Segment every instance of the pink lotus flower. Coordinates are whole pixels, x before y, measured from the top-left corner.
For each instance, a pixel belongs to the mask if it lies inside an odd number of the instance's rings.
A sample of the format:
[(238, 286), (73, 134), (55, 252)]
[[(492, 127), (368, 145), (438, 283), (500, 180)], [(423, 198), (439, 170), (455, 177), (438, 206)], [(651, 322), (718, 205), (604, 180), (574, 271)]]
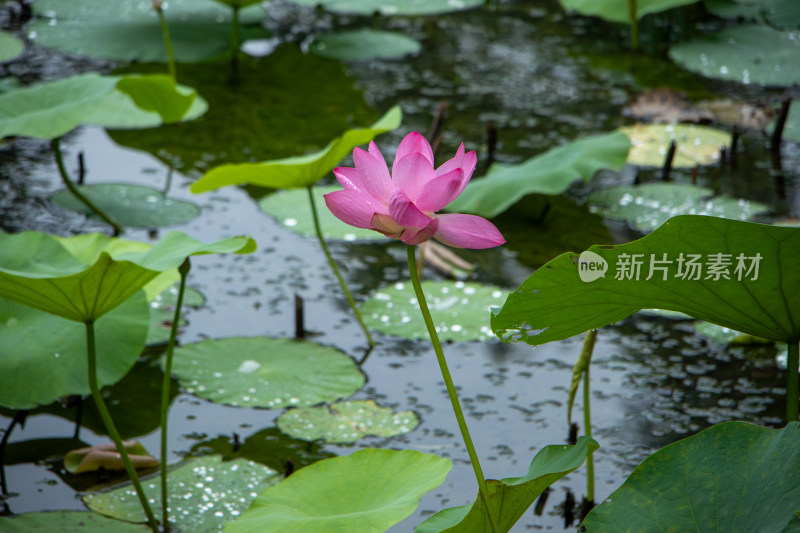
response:
[(401, 142), (394, 160), (391, 177), (383, 156), (374, 142), (369, 143), (369, 152), (359, 148), (354, 149), (355, 168), (339, 167), (332, 172), (344, 189), (324, 195), (327, 206), (336, 217), (352, 226), (374, 230), (410, 245), (420, 244), (432, 238), (452, 247), (479, 249), (494, 247), (503, 244), (505, 240), (493, 224), (479, 216), (463, 214), (435, 214), (456, 198), (466, 186), (476, 166), (475, 151), (465, 152), (463, 142), (454, 157), (434, 170), (433, 151), (426, 139), (420, 133), (412, 132)]

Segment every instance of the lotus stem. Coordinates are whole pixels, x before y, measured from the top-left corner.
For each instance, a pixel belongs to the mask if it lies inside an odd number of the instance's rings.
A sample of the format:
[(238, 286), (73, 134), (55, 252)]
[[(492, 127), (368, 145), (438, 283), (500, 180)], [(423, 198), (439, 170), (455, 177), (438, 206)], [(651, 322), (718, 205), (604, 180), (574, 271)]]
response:
[(787, 423), (799, 420), (798, 416), (799, 378), (798, 373), (800, 370), (800, 345), (797, 340), (788, 342), (787, 370), (786, 415)]
[(117, 236), (122, 232), (122, 227), (98, 207), (87, 197), (86, 197), (70, 179), (64, 165), (62, 153), (60, 147), (60, 139), (56, 138), (51, 141), (51, 145), (54, 152), (56, 161), (61, 178), (67, 188), (71, 193), (100, 217), (104, 221), (113, 227), (114, 231), (112, 235)]
[(161, 431), (161, 448), (160, 452), (161, 462), (161, 493), (163, 533), (169, 533), (170, 527), (168, 516), (169, 512), (168, 497), (168, 485), (167, 481), (168, 473), (168, 448), (167, 444), (168, 430), (168, 414), (173, 356), (177, 332), (184, 296), (187, 276), (191, 268), (190, 259), (186, 258), (179, 268), (180, 280), (176, 306), (173, 318), (169, 340), (165, 355), (164, 374), (162, 383), (160, 423)]
[(309, 185), (307, 188), (315, 230), (321, 247), (352, 309), (357, 320), (361, 326), (368, 341), (370, 350), (374, 347), (375, 343), (357, 307), (353, 297), (348, 287), (331, 255), (324, 238), (319, 221), (318, 213), (315, 204), (313, 193), (313, 186)]
[(88, 377), (91, 393), (107, 432), (116, 446), (119, 452), (127, 473), (130, 478), (146, 516), (148, 524), (154, 533), (159, 533), (158, 524), (133, 466), (123, 443), (100, 392), (97, 379), (96, 349), (95, 344), (94, 319), (90, 319), (85, 322), (86, 332), (88, 363)]
[(154, 0), (153, 5), (157, 13), (159, 19), (167, 55), (168, 72), (173, 80), (177, 80), (176, 75), (176, 68), (173, 47), (169, 30), (163, 10), (163, 6), (160, 0)]
[(415, 246), (408, 246), (408, 262), (411, 281), (432, 343), (458, 425), (472, 465), (478, 485), (480, 495), (493, 533), (500, 533), (496, 520), (491, 511), (488, 489), (460, 404), (454, 384), (450, 373), (447, 364), (439, 338), (435, 328), (417, 272)]
[[(587, 364), (584, 373), (583, 399), (584, 429), (584, 434), (591, 439), (592, 435), (590, 399), (590, 364)], [(587, 499), (590, 506), (593, 506), (594, 500), (594, 471), (593, 454), (587, 455)], [(594, 348), (597, 334), (597, 330), (591, 330), (587, 332), (583, 345), (581, 358), (587, 352), (592, 353)], [(591, 354), (588, 359), (591, 360)]]
[(638, 49), (638, 33), (637, 0), (628, 0), (628, 6), (629, 16), (631, 24), (631, 47), (634, 51)]

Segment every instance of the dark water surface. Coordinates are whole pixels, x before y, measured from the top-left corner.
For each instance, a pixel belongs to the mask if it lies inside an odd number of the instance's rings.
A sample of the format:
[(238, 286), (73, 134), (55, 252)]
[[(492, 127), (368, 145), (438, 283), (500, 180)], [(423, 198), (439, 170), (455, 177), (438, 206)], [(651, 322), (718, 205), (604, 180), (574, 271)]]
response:
[[(343, 99), (329, 106), (346, 123), (365, 124), (396, 103), (404, 108), (403, 128), (378, 139), (387, 155), (409, 130), (427, 132), (439, 101), (448, 101), (442, 156), (449, 156), (461, 141), (480, 154), (479, 174), (486, 165), (486, 123), (492, 122), (500, 133), (496, 160), (513, 163), (582, 136), (610, 131), (628, 122), (620, 110), (638, 91), (663, 85), (684, 89), (691, 98), (726, 97), (773, 99), (781, 93), (698, 78), (669, 63), (660, 40), (684, 37), (694, 32), (693, 23), (671, 12), (643, 24), (645, 54), (630, 54), (626, 30), (594, 19), (568, 18), (555, 2), (496, 2), (486, 9), (426, 19), (336, 17), (277, 3), (271, 4), (269, 26), (279, 38), (306, 47), (311, 35), (334, 28), (370, 25), (404, 32), (424, 43), (422, 55), (405, 61), (348, 63), (340, 74), (352, 90), (361, 101), (353, 108)], [(205, 242), (241, 233), (254, 236), (260, 247), (252, 256), (194, 258), (189, 282), (208, 298), (205, 307), (190, 312), (180, 341), (252, 335), (292, 336), (294, 293), (305, 298), (307, 328), (317, 334), (313, 339), (360, 359), (366, 344), (315, 239), (297, 236), (260, 211), (252, 197), (264, 194), (231, 187), (197, 197), (187, 191), (192, 179), (230, 153), (230, 159), (276, 157), (298, 153), (272, 153), (286, 135), (312, 135), (314, 124), (291, 119), (291, 109), (281, 108), (289, 133), (275, 126), (274, 139), (254, 137), (264, 145), (226, 147), (224, 134), (215, 153), (198, 158), (185, 143), (164, 141), (155, 156), (120, 146), (103, 129), (83, 128), (65, 138), (64, 147), (71, 170), (79, 151), (85, 155), (88, 182), (122, 182), (164, 186), (169, 162), (177, 166), (169, 194), (201, 204), (201, 217), (178, 229)], [(594, 435), (601, 447), (596, 453), (596, 499), (606, 498), (644, 457), (662, 446), (723, 420), (745, 420), (766, 425), (781, 425), (785, 376), (772, 347), (725, 347), (697, 334), (686, 322), (639, 314), (600, 331), (592, 365), (592, 407)], [(492, 341), (447, 344), (445, 349), (487, 477), (524, 476), (535, 451), (546, 445), (566, 442), (566, 403), (572, 368), (581, 346), (580, 337), (535, 348)], [(324, 445), (324, 451), (343, 456), (363, 447), (410, 448), (453, 458), (454, 467), (444, 484), (423, 498), (416, 513), (390, 531), (406, 532), (441, 507), (466, 504), (475, 498), (475, 482), (429, 343), (409, 341), (374, 333), (379, 344), (362, 367), (368, 383), (355, 397), (418, 413), (421, 425), (412, 433), (389, 439), (368, 438), (354, 445)], [(479, 267), (473, 279), (514, 289), (541, 263), (568, 249), (579, 251), (593, 243), (631, 240), (639, 235), (620, 223), (602, 221), (582, 204), (591, 190), (634, 181), (635, 169), (602, 173), (590, 185), (572, 188), (567, 196), (553, 201), (549, 216), (539, 221), (542, 198), (530, 198), (496, 220), (511, 243), (498, 249), (462, 253)], [(106, 229), (48, 203), (47, 196), (61, 186), (47, 143), (22, 139), (0, 151), (0, 225), (7, 231), (34, 229), (62, 234)], [(698, 183), (722, 192), (768, 203), (779, 217), (798, 209), (800, 150), (787, 142), (781, 172), (766, 154), (763, 137), (745, 135), (738, 167), (708, 167), (699, 170)], [(170, 462), (176, 462), (198, 444), (218, 437), (247, 436), (271, 427), (280, 411), (228, 408), (180, 393), (170, 408)], [(377, 245), (333, 243), (332, 250), (360, 302), (378, 287), (407, 279), (404, 247), (389, 242)], [(58, 475), (59, 463), (8, 465), (9, 509), (15, 513), (52, 509), (83, 509), (82, 503)], [(583, 468), (555, 485), (540, 517), (528, 512), (513, 530), (563, 530), (562, 503), (570, 490), (579, 502), (586, 486)], [(106, 63), (86, 62), (34, 49), (16, 69), (28, 76), (50, 79), (86, 69), (110, 69)], [(74, 424), (60, 417), (41, 413), (13, 432), (11, 443), (73, 435)], [(152, 144), (145, 132), (124, 132), (112, 136), (127, 145)], [(159, 449), (157, 430), (137, 437), (153, 454)], [(81, 438), (90, 445), (105, 442), (105, 438), (83, 428)], [(147, 231), (126, 231), (126, 238), (153, 241)], [(572, 418), (582, 422), (582, 401), (579, 393)], [(316, 83), (319, 100), (329, 101), (325, 83)], [(689, 182), (690, 171), (675, 171), (674, 181)], [(311, 147), (324, 145), (326, 138), (312, 138)], [(655, 171), (642, 171), (642, 180), (654, 179)], [(783, 197), (775, 176), (785, 176)]]

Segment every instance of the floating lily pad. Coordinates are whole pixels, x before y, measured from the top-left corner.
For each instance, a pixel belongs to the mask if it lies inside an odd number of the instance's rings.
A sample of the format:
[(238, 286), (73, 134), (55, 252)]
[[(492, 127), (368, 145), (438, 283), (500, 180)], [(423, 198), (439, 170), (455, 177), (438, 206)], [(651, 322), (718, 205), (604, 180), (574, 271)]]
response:
[[(113, 3), (102, 0), (83, 0), (79, 2), (65, 2), (61, 0), (37, 0), (33, 9), (40, 18), (29, 27), (29, 35), (42, 45), (73, 54), (111, 59), (119, 61), (166, 62), (167, 58), (160, 24), (151, 2), (141, 2), (137, 0), (117, 0)], [(164, 14), (168, 24), (176, 61), (181, 62), (199, 62), (230, 50), (230, 29), (232, 12), (230, 8), (212, 0), (171, 0), (165, 4)], [(242, 39), (267, 38), (270, 34), (260, 26), (267, 13), (260, 7), (254, 6), (240, 11), (241, 35)]]
[[(167, 126), (144, 131), (114, 131), (109, 134), (119, 144), (148, 152), (183, 174), (199, 176), (212, 167), (226, 163), (239, 163), (261, 161), (316, 151), (342, 132), (357, 125), (373, 123), (377, 115), (366, 103), (362, 91), (356, 88), (354, 79), (347, 76), (340, 62), (301, 52), (295, 44), (287, 43), (279, 46), (268, 56), (261, 58), (240, 57), (238, 65), (239, 77), (234, 85), (224, 73), (230, 72), (230, 61), (215, 61), (206, 64), (182, 65), (180, 69), (180, 81), (196, 88), (209, 102), (209, 111), (198, 121)], [(152, 68), (137, 64), (137, 70)]]
[[(89, 393), (85, 325), (15, 302), (0, 298), (0, 405), (17, 409), (28, 409), (52, 403), (62, 396)], [(98, 358), (98, 378), (101, 386), (117, 382), (130, 370), (143, 350), (149, 319), (144, 293), (140, 292), (98, 320), (95, 325), (97, 351), (103, 356)]]
[(218, 403), (246, 407), (282, 408), (291, 406), (304, 407), (348, 397), (363, 386), (365, 378), (351, 358), (334, 349), (307, 341), (261, 337), (246, 338), (237, 337), (218, 340), (209, 340), (180, 347), (175, 352), (173, 371), (187, 392)]
[[(174, 318), (174, 309), (177, 304), (177, 298), (178, 286), (173, 286), (150, 301), (150, 327), (148, 331), (147, 342), (148, 346), (167, 343), (171, 333), (171, 324)], [(196, 289), (187, 286), (184, 291), (184, 299), (182, 305), (181, 319), (178, 327), (185, 325), (186, 321), (183, 316), (187, 308), (198, 308), (203, 306), (206, 298)]]
[[(111, 183), (80, 186), (79, 189), (102, 210), (123, 226), (144, 228), (163, 227), (183, 224), (190, 221), (199, 215), (200, 209), (193, 203), (166, 197), (157, 189), (139, 185)], [(65, 189), (55, 193), (50, 199), (62, 207), (82, 213), (94, 219), (97, 215), (69, 191)]]
[(234, 443), (230, 435), (221, 435), (211, 440), (201, 442), (193, 446), (189, 452), (189, 456), (203, 456), (211, 454), (220, 454), (225, 461), (238, 458), (249, 459), (263, 464), (277, 471), (284, 471), (289, 465), (296, 470), (320, 460), (336, 456), (325, 449), (318, 443), (310, 442), (295, 439), (283, 433), (277, 427), (270, 427), (247, 437), (243, 443)]
[(763, 19), (774, 26), (791, 28), (800, 26), (800, 4), (795, 0), (704, 0), (709, 11), (719, 16), (737, 19), (747, 19), (759, 21)]
[(417, 41), (400, 33), (366, 29), (325, 34), (318, 37), (311, 43), (309, 50), (318, 55), (344, 61), (350, 61), (376, 59), (395, 59), (418, 54), (423, 46)]
[[(49, 139), (57, 138), (83, 124), (122, 128), (156, 126), (163, 124), (162, 113), (171, 116), (178, 111), (172, 105), (179, 106), (185, 114), (185, 119), (190, 120), (204, 113), (207, 106), (204, 100), (196, 95), (193, 90), (183, 86), (171, 86), (158, 83), (136, 83), (124, 93), (116, 87), (126, 78), (118, 76), (101, 76), (92, 72), (60, 80), (17, 89), (0, 94), (0, 138), (13, 135)], [(160, 93), (165, 99), (174, 96), (176, 100), (164, 100), (150, 111), (142, 109), (135, 104), (133, 96), (145, 90), (151, 94), (151, 99)], [(181, 97), (193, 98), (187, 112), (182, 102)]]
[(81, 511), (47, 511), (49, 512), (28, 513), (10, 518), (0, 517), (0, 531), (7, 533), (107, 533), (111, 531), (115, 533), (147, 533), (152, 531), (149, 527), (139, 524), (133, 524), (108, 518), (93, 512)]
[(20, 39), (9, 33), (5, 32), (0, 32), (0, 63), (9, 61), (21, 55), (24, 50), (24, 44)]
[(673, 531), (731, 531), (800, 532), (800, 517), (797, 513), (800, 488), (796, 481), (800, 475), (800, 449), (797, 445), (800, 427), (796, 421), (781, 429), (769, 429), (741, 422), (723, 422), (694, 436), (664, 447), (643, 461), (620, 487), (603, 503), (590, 512), (582, 524), (581, 530), (592, 533), (612, 531), (622, 533), (643, 533)]
[(609, 168), (617, 170), (624, 166), (631, 144), (625, 135), (616, 132), (581, 139), (545, 152), (517, 165), (492, 164), (485, 178), (473, 179), (464, 190), (446, 209), (456, 212), (466, 212), (488, 217), (493, 217), (503, 212), (526, 195), (537, 193), (541, 194), (558, 195), (566, 191), (570, 185), (580, 178), (587, 183), (600, 169)]
[(751, 24), (727, 28), (698, 40), (673, 46), (670, 50), (670, 57), (685, 68), (709, 77), (737, 81), (744, 84), (757, 84), (769, 86), (789, 86), (800, 83), (800, 34), (796, 31), (778, 31), (768, 26)]
[(323, 460), (296, 471), (282, 482), (263, 491), (241, 517), (225, 528), (227, 533), (249, 533), (268, 530), (279, 531), (380, 533), (409, 516), (417, 507), (419, 499), (427, 492), (441, 485), (452, 465), (451, 460), (411, 450), (398, 451), (383, 449), (365, 449), (348, 456)]
[[(437, 332), (442, 340), (467, 341), (493, 338), (489, 325), (490, 317), (489, 307), (501, 305), (504, 300), (506, 291), (498, 287), (459, 281), (455, 282), (445, 281), (424, 281), (422, 285)], [(395, 285), (378, 290), (364, 304), (361, 310), (366, 324), (371, 328), (389, 334), (411, 339), (428, 339), (428, 333), (411, 283), (398, 282)]]
[[(568, 10), (574, 10), (584, 15), (596, 16), (608, 21), (631, 24), (628, 0), (561, 0), (561, 4)], [(698, 0), (636, 0), (636, 18), (640, 19), (649, 13), (656, 13), (684, 5), (695, 3)]]
[[(201, 533), (221, 531), (223, 524), (234, 519), (246, 510), (257, 494), (266, 488), (279, 482), (282, 476), (263, 465), (242, 459), (225, 462), (218, 455), (192, 459), (169, 472), (169, 522), (182, 531)], [(91, 510), (107, 516), (133, 522), (142, 522), (146, 520), (135, 491), (130, 484), (104, 493), (90, 494), (84, 497), (84, 501)], [(141, 482), (156, 515), (161, 515), (160, 475)]]
[(355, 442), (367, 436), (389, 437), (409, 432), (416, 428), (418, 421), (416, 414), (412, 411), (393, 413), (391, 408), (379, 407), (373, 400), (339, 401), (333, 404), (314, 407), (290, 409), (282, 414), (276, 422), (281, 431), (293, 437), (309, 441), (321, 439), (331, 443), (342, 443)]
[(688, 214), (706, 215), (737, 220), (748, 220), (755, 214), (768, 210), (766, 205), (742, 199), (736, 199), (725, 196), (713, 196), (713, 190), (686, 184), (666, 183), (654, 183), (637, 186), (620, 186), (599, 191), (590, 195), (588, 200), (592, 205), (592, 210), (608, 218), (626, 221), (641, 231), (646, 232), (652, 231), (674, 216)]
[[(304, 235), (316, 235), (307, 190), (303, 189), (291, 189), (278, 191), (263, 198), (259, 203), (261, 210), (275, 218), (286, 228)], [(323, 195), (336, 190), (342, 190), (341, 185), (313, 187), (315, 203), (323, 235), (327, 239), (336, 239), (348, 241), (387, 241), (386, 237), (376, 231), (354, 227), (344, 223), (334, 216), (325, 205)]]
[(374, 13), (379, 13), (383, 15), (430, 15), (454, 12), (475, 8), (484, 5), (484, 0), (291, 0), (297, 4), (312, 6), (321, 6), (325, 9), (337, 13), (370, 15)]
[(692, 168), (698, 165), (707, 165), (719, 162), (721, 149), (730, 146), (731, 136), (726, 132), (706, 127), (686, 124), (637, 124), (619, 129), (631, 139), (632, 147), (628, 156), (628, 163), (644, 166), (663, 166), (670, 144), (674, 140), (676, 144), (676, 149), (672, 164), (672, 168)]

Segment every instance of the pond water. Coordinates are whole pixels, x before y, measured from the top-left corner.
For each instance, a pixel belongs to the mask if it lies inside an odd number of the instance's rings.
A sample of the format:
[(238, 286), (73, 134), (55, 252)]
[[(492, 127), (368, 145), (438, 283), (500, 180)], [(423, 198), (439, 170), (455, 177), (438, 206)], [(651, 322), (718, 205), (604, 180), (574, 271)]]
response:
[[(664, 85), (685, 91), (690, 98), (730, 97), (776, 101), (782, 92), (697, 77), (668, 62), (661, 42), (694, 33), (695, 12), (666, 13), (642, 26), (644, 53), (629, 53), (627, 29), (593, 19), (566, 16), (555, 1), (500, 1), (478, 10), (429, 18), (366, 18), (335, 16), (276, 2), (268, 5), (274, 41), (250, 44), (245, 49), (297, 57), (313, 35), (332, 29), (370, 26), (400, 31), (424, 43), (420, 56), (401, 60), (346, 63), (334, 84), (321, 79), (299, 80), (297, 91), (337, 117), (322, 131), (274, 95), (293, 92), (292, 83), (267, 93), (282, 121), (249, 137), (250, 146), (226, 145), (242, 131), (213, 138), (214, 151), (204, 154), (177, 136), (170, 142), (143, 132), (108, 132), (84, 127), (64, 139), (63, 147), (72, 170), (78, 153), (85, 155), (87, 183), (112, 182), (165, 186), (170, 163), (175, 168), (168, 194), (200, 204), (202, 216), (176, 228), (204, 242), (245, 233), (257, 240), (260, 249), (252, 255), (194, 258), (189, 283), (207, 298), (203, 308), (188, 311), (181, 344), (208, 338), (263, 335), (286, 337), (294, 335), (294, 294), (305, 300), (305, 323), (314, 340), (360, 360), (367, 344), (314, 237), (300, 237), (260, 211), (256, 202), (266, 191), (230, 187), (199, 196), (188, 193), (188, 185), (207, 168), (223, 160), (261, 159), (297, 154), (319, 146), (349, 125), (365, 124), (396, 103), (404, 109), (403, 127), (377, 139), (387, 155), (409, 130), (427, 131), (440, 101), (448, 102), (441, 155), (449, 157), (461, 141), (479, 153), (478, 175), (486, 170), (486, 125), (491, 122), (499, 133), (495, 160), (511, 164), (585, 135), (607, 132), (629, 122), (620, 111), (639, 91)], [(696, 333), (690, 322), (641, 313), (600, 331), (592, 365), (592, 408), (594, 436), (601, 446), (595, 455), (597, 501), (611, 493), (643, 458), (663, 446), (723, 420), (745, 420), (772, 427), (782, 424), (784, 374), (773, 346), (727, 346)], [(523, 475), (537, 449), (566, 441), (569, 431), (566, 419), (567, 393), (581, 338), (531, 348), (498, 341), (449, 343), (444, 346), (487, 477), (499, 478)], [(347, 455), (363, 447), (414, 449), (450, 457), (455, 463), (444, 484), (423, 498), (416, 513), (390, 531), (407, 532), (437, 509), (472, 502), (477, 488), (429, 342), (405, 340), (375, 332), (378, 344), (361, 367), (368, 382), (353, 398), (370, 399), (398, 410), (415, 410), (420, 426), (409, 434), (387, 439), (369, 437), (354, 445), (304, 445), (274, 436), (299, 456)], [(499, 249), (458, 252), (478, 267), (471, 279), (513, 290), (538, 266), (560, 253), (603, 242), (625, 242), (641, 235), (622, 224), (592, 215), (584, 202), (589, 193), (611, 185), (633, 183), (637, 172), (630, 166), (619, 172), (603, 171), (588, 185), (574, 188), (558, 199), (528, 198), (494, 221), (510, 242)], [(0, 152), (0, 227), (7, 231), (35, 229), (63, 235), (107, 229), (49, 203), (47, 197), (61, 187), (48, 144), (21, 138)], [(19, 459), (30, 440), (72, 437), (75, 425), (61, 415), (34, 414), (11, 434), (6, 470), (10, 512), (84, 508), (60, 463), (46, 460), (49, 440), (35, 463)], [(767, 155), (765, 139), (754, 133), (743, 137), (738, 165), (701, 167), (695, 180), (715, 191), (766, 203), (776, 218), (800, 214), (800, 148), (785, 142), (781, 166)], [(222, 447), (272, 427), (281, 411), (225, 407), (179, 392), (170, 409), (170, 462), (214, 445)], [(330, 247), (359, 303), (380, 287), (407, 280), (404, 248), (397, 243), (357, 244), (334, 242)], [(118, 425), (149, 428), (135, 437), (154, 454), (158, 449), (157, 413), (147, 407), (158, 401), (149, 382), (158, 384), (160, 373), (149, 356), (138, 364), (133, 382), (108, 389), (108, 400), (128, 415)], [(35, 47), (7, 71), (32, 79), (52, 79), (85, 70), (110, 71), (111, 63), (80, 60)], [(564, 502), (570, 492), (579, 501), (586, 487), (583, 468), (554, 485), (539, 517), (528, 511), (512, 531), (565, 529)], [(244, 63), (238, 86), (228, 85), (229, 92), (255, 98), (268, 79), (249, 80), (247, 75), (271, 61), (268, 56)], [(178, 66), (179, 80), (205, 92), (189, 78), (209, 66)], [(129, 230), (124, 237), (151, 242), (165, 231)], [(256, 105), (241, 98), (236, 109), (222, 110), (236, 121)], [(314, 59), (296, 70), (339, 69), (333, 61)], [(79, 438), (89, 444), (104, 443), (106, 438), (84, 427)], [(675, 170), (673, 181), (691, 183), (690, 170)], [(292, 75), (291, 61), (284, 59), (288, 71), (276, 76), (283, 84)], [(658, 179), (656, 170), (638, 172), (641, 181)], [(159, 146), (154, 155), (124, 146)], [(572, 418), (581, 422), (582, 402), (579, 395)], [(291, 139), (308, 138), (291, 153)], [(426, 269), (425, 279), (438, 279), (440, 274)], [(207, 79), (227, 77), (219, 69)], [(259, 114), (271, 103), (258, 101)], [(188, 132), (192, 123), (172, 128)], [(11, 420), (0, 416), (0, 428)]]

